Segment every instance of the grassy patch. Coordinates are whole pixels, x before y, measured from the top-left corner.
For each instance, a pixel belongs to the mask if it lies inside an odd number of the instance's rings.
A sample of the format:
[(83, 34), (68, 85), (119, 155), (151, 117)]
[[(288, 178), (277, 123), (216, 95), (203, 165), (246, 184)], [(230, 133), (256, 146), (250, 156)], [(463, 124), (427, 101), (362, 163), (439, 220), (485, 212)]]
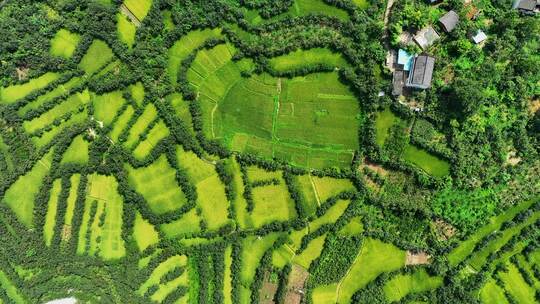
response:
[(163, 155), (153, 163), (143, 168), (135, 169), (128, 165), (125, 166), (128, 173), (129, 184), (134, 187), (137, 192), (141, 193), (154, 213), (161, 214), (176, 210), (184, 205), (187, 201), (185, 196), (181, 189), (178, 185), (175, 177), (177, 172), (168, 164), (166, 157)]
[(138, 20), (142, 21), (145, 18), (149, 11), (152, 5), (153, 0), (125, 0), (124, 5), (136, 16)]
[(321, 14), (330, 16), (335, 17), (342, 20), (348, 20), (349, 17), (346, 11), (340, 9), (336, 7), (327, 4), (321, 0), (295, 0), (291, 11), (294, 16), (304, 16), (310, 14)]
[(491, 303), (507, 304), (509, 303), (505, 296), (504, 291), (499, 285), (497, 285), (496, 281), (490, 278), (485, 285), (481, 289), (479, 294), (480, 300), (483, 304), (493, 304)]
[(405, 149), (403, 157), (405, 160), (416, 165), (425, 171), (429, 174), (436, 177), (444, 177), (450, 173), (450, 164), (444, 160), (440, 159), (440, 158), (433, 155), (428, 152), (413, 145), (409, 144)]
[(84, 55), (79, 64), (79, 67), (88, 74), (93, 74), (106, 64), (113, 59), (113, 52), (106, 43), (100, 40), (94, 40), (90, 46), (86, 54)]
[(345, 200), (338, 200), (333, 206), (328, 209), (324, 215), (316, 219), (309, 223), (309, 227), (310, 231), (316, 231), (322, 226), (326, 224), (331, 224), (335, 223), (344, 212), (347, 208), (350, 202), (351, 201)]
[(82, 135), (78, 135), (80, 136), (75, 137), (72, 142), (68, 148), (64, 153), (61, 164), (66, 164), (70, 163), (75, 164), (79, 164), (83, 165), (87, 163), (89, 159), (89, 142), (85, 141)]
[(70, 179), (71, 187), (68, 195), (67, 202), (64, 225), (68, 225), (71, 226), (72, 221), (74, 213), (77, 198), (77, 194), (81, 176), (80, 174), (74, 174)]
[(44, 178), (49, 171), (53, 153), (51, 151), (36, 163), (28, 173), (18, 178), (16, 182), (9, 187), (1, 201), (5, 203), (13, 210), (17, 217), (26, 227), (30, 228), (33, 224), (33, 215), (35, 198), (41, 187)]
[(61, 189), (61, 179), (56, 179), (53, 183), (50, 193), (50, 197), (48, 203), (47, 211), (44, 225), (43, 230), (45, 241), (46, 246), (48, 247), (51, 245), (52, 239), (54, 235), (54, 230), (56, 222), (56, 218), (59, 196)]
[(159, 236), (153, 225), (146, 220), (137, 212), (134, 225), (133, 232), (136, 242), (140, 251), (143, 251), (150, 246), (156, 244), (159, 240)]
[(256, 270), (259, 265), (261, 259), (264, 254), (273, 244), (278, 237), (278, 233), (273, 233), (262, 237), (249, 236), (243, 240), (242, 253), (242, 262), (240, 274), (240, 279), (243, 286), (249, 287), (253, 281)]
[(137, 159), (143, 159), (148, 156), (155, 146), (162, 140), (169, 136), (170, 132), (164, 122), (160, 120), (149, 132), (145, 140), (140, 142), (138, 146), (134, 149), (133, 154)]
[(44, 88), (52, 82), (58, 79), (61, 75), (58, 73), (48, 72), (37, 78), (31, 80), (23, 84), (10, 86), (5, 88), (0, 88), (0, 103), (9, 104), (14, 102), (26, 96), (34, 91)]
[(42, 114), (38, 117), (32, 120), (23, 122), (23, 126), (26, 132), (31, 133), (44, 128), (52, 124), (55, 120), (63, 118), (66, 114), (78, 112), (79, 108), (87, 104), (90, 100), (91, 96), (88, 90), (83, 91), (72, 95), (65, 100), (48, 111)]
[(28, 112), (28, 111), (33, 109), (37, 109), (44, 104), (51, 101), (55, 98), (67, 93), (76, 86), (82, 83), (82, 79), (79, 77), (74, 77), (68, 81), (58, 86), (45, 94), (39, 96), (29, 103), (22, 107), (18, 110), (18, 114), (22, 116)]
[(376, 142), (381, 148), (385, 142), (389, 135), (390, 128), (398, 121), (400, 120), (388, 107), (384, 111), (377, 114), (375, 122), (376, 136)]
[(120, 115), (113, 128), (110, 133), (110, 138), (115, 142), (117, 142), (119, 137), (127, 126), (129, 122), (135, 111), (132, 106), (128, 106)]
[(114, 91), (103, 95), (94, 96), (93, 100), (94, 110), (94, 118), (98, 121), (102, 122), (106, 126), (110, 125), (116, 115), (118, 111), (125, 102), (122, 91)]
[[(79, 237), (77, 249), (77, 254), (82, 254), (97, 255), (105, 260), (113, 260), (121, 258), (125, 255), (125, 250), (124, 241), (122, 237), (123, 198), (117, 193), (118, 183), (114, 177), (94, 174), (88, 177), (88, 189), (83, 216), (83, 221), (79, 233)], [(91, 210), (94, 210), (93, 214)]]
[(157, 117), (157, 110), (153, 104), (148, 104), (141, 115), (137, 119), (137, 120), (133, 125), (129, 132), (126, 142), (125, 141), (124, 146), (128, 148), (132, 148), (138, 141), (141, 135), (152, 121)]
[(329, 177), (325, 177), (321, 178), (320, 177), (312, 176), (312, 180), (318, 195), (321, 201), (322, 202), (345, 191), (354, 191), (355, 188), (351, 181), (346, 179), (337, 179)]
[(177, 81), (177, 73), (181, 63), (187, 56), (201, 45), (208, 39), (221, 37), (221, 29), (207, 29), (203, 30), (199, 30), (190, 32), (175, 43), (170, 49), (168, 53), (169, 57), (167, 70), (170, 80), (174, 85)]
[(147, 280), (140, 287), (138, 291), (139, 295), (144, 295), (150, 287), (155, 285), (159, 286), (161, 283), (163, 277), (169, 272), (176, 268), (181, 267), (185, 267), (188, 261), (187, 257), (183, 255), (176, 255), (169, 258), (163, 262), (158, 265), (152, 272)]
[(321, 304), (336, 303), (337, 299), (336, 293), (337, 295), (338, 284), (336, 283), (337, 284), (324, 285), (316, 287), (313, 291), (312, 296), (312, 302), (315, 304)]
[(200, 232), (201, 231), (200, 222), (200, 218), (197, 214), (195, 209), (194, 209), (186, 213), (179, 219), (161, 226), (161, 230), (164, 232), (167, 237), (171, 238), (178, 237), (183, 235), (187, 235)]
[(357, 236), (361, 234), (364, 230), (361, 217), (355, 217), (350, 220), (348, 224), (347, 224), (339, 231), (339, 235), (344, 236)]
[(352, 1), (355, 5), (361, 9), (365, 9), (369, 7), (370, 3), (368, 2), (371, 0), (352, 0)]
[(141, 106), (144, 100), (145, 94), (145, 90), (143, 84), (140, 82), (138, 82), (134, 84), (129, 86), (129, 93), (130, 91), (132, 97), (139, 106)]
[(307, 270), (310, 266), (313, 261), (318, 257), (319, 257), (322, 251), (326, 237), (326, 233), (312, 240), (308, 245), (305, 250), (300, 253), (299, 255), (295, 256), (293, 261), (303, 267)]
[(124, 43), (130, 48), (132, 47), (135, 42), (136, 31), (137, 29), (135, 25), (128, 18), (128, 17), (121, 13), (117, 13), (117, 25), (118, 37), (120, 41)]
[(51, 47), (50, 52), (53, 56), (57, 56), (67, 58), (71, 58), (80, 40), (80, 35), (72, 33), (64, 29), (60, 29), (55, 35), (51, 41)]
[(177, 154), (179, 164), (186, 170), (191, 183), (196, 186), (198, 196), (197, 205), (202, 211), (202, 215), (206, 222), (208, 229), (213, 230), (218, 229), (229, 222), (228, 215), (228, 208), (229, 204), (225, 194), (225, 190), (223, 185), (217, 174), (213, 165), (198, 158), (197, 155), (190, 151), (186, 152), (182, 148), (178, 147)]
[(224, 304), (232, 304), (232, 292), (233, 288), (232, 277), (232, 247), (230, 246), (226, 248), (224, 255), (224, 263), (225, 267), (224, 276), (223, 291), (224, 299)]
[(443, 281), (441, 277), (433, 277), (427, 274), (427, 273), (424, 269), (420, 269), (411, 274), (403, 275), (400, 274), (389, 280), (383, 288), (385, 295), (390, 302), (398, 301), (409, 294), (422, 292), (434, 289), (441, 285)]
[(336, 67), (342, 67), (347, 66), (347, 63), (340, 53), (335, 53), (328, 49), (322, 48), (313, 48), (315, 49), (303, 50), (298, 50), (285, 55), (273, 58), (269, 62), (271, 67), (279, 72), (283, 72), (313, 67), (320, 65)]
[(404, 266), (405, 262), (405, 252), (391, 244), (387, 244), (375, 239), (367, 238), (364, 241), (360, 254), (351, 268), (348, 274), (342, 281), (339, 293), (339, 303), (349, 303), (353, 294), (358, 290), (362, 288), (377, 277), (384, 272), (388, 272), (396, 270)]
[(535, 289), (529, 286), (526, 282), (516, 266), (511, 263), (508, 266), (508, 272), (499, 272), (498, 274), (504, 283), (504, 288), (518, 301), (516, 302), (526, 304), (530, 303), (532, 304), (537, 303), (535, 300)]
[(296, 217), (295, 203), (290, 197), (287, 188), (284, 183), (284, 181), (279, 185), (273, 185), (262, 187), (258, 187), (252, 190), (254, 205), (252, 216), (253, 222), (256, 227), (260, 227), (273, 221), (286, 221)]
[(16, 304), (21, 304), (28, 303), (19, 292), (15, 286), (4, 272), (0, 270), (0, 285), (5, 292), (8, 298)]

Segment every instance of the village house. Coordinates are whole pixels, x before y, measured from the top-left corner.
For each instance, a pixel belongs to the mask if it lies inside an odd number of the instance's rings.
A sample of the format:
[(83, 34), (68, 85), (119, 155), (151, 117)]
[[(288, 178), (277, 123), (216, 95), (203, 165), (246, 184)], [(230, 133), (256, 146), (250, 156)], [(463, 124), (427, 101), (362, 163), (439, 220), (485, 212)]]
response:
[(515, 0), (514, 3), (513, 8), (518, 10), (520, 13), (528, 15), (533, 15), (540, 12), (540, 0)]
[(396, 96), (403, 95), (404, 87), (420, 89), (426, 89), (431, 87), (432, 77), (434, 68), (435, 58), (423, 54), (415, 57), (416, 56), (410, 54), (405, 51), (400, 49), (398, 53), (397, 63), (395, 66), (395, 70), (393, 74), (393, 80), (392, 95)]
[(477, 32), (472, 37), (473, 42), (478, 45), (479, 44), (483, 42), (487, 39), (487, 35), (481, 30), (477, 30)]
[(430, 26), (429, 26), (419, 31), (418, 31), (414, 37), (414, 41), (423, 49), (421, 50), (425, 50), (440, 38), (440, 37), (434, 29)]
[(451, 32), (457, 25), (459, 21), (459, 16), (455, 11), (451, 10), (442, 17), (439, 20), (439, 22), (447, 33)]

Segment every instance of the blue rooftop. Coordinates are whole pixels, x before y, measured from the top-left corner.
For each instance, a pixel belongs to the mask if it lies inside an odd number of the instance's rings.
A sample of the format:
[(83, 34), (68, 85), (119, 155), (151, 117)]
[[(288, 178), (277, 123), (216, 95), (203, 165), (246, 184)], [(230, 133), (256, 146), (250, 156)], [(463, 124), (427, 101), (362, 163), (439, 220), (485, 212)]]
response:
[(402, 49), (399, 49), (398, 56), (398, 63), (399, 65), (403, 65), (403, 70), (408, 71), (411, 69), (414, 56), (411, 54)]

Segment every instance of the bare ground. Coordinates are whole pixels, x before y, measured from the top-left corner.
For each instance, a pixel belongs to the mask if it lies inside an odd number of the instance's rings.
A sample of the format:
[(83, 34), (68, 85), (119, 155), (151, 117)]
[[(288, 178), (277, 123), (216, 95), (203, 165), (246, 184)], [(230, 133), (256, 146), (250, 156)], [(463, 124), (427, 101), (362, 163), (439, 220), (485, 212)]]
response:
[(431, 256), (426, 253), (427, 252), (420, 251), (422, 252), (417, 252), (407, 251), (405, 264), (408, 265), (419, 265), (430, 264), (430, 262)]

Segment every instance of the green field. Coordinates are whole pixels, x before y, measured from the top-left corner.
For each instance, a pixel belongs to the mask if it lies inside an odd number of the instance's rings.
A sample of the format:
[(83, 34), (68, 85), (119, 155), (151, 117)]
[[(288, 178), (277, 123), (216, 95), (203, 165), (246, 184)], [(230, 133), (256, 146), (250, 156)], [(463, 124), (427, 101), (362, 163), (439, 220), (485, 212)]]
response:
[(332, 207), (328, 209), (324, 215), (320, 217), (309, 223), (309, 227), (310, 231), (315, 231), (325, 224), (330, 224), (335, 223), (338, 219), (344, 212), (347, 208), (350, 202), (351, 201), (345, 200), (338, 200)]
[(0, 286), (5, 292), (9, 300), (14, 302), (8, 302), (5, 304), (9, 303), (22, 304), (28, 303), (27, 302), (13, 284), (7, 275), (1, 270), (0, 271)]
[(386, 296), (389, 301), (392, 302), (398, 301), (409, 294), (422, 292), (434, 289), (441, 285), (443, 281), (441, 277), (433, 277), (427, 274), (425, 270), (421, 269), (407, 275), (397, 275), (387, 282), (383, 289)]
[(147, 15), (149, 11), (152, 6), (152, 0), (124, 0), (124, 4), (135, 16), (139, 21), (142, 21)]
[(79, 174), (75, 174), (70, 178), (71, 186), (68, 196), (66, 206), (66, 211), (65, 216), (64, 225), (68, 226), (71, 228), (77, 197), (77, 193), (80, 181), (81, 175)]
[(335, 284), (325, 285), (320, 286), (316, 287), (313, 291), (312, 298), (312, 302), (315, 304), (320, 304), (337, 303), (337, 296), (336, 296), (338, 289), (338, 285), (336, 282)]
[(102, 67), (113, 59), (114, 55), (112, 51), (106, 43), (100, 40), (94, 40), (90, 46), (86, 54), (84, 55), (79, 64), (79, 67), (88, 74), (93, 74), (100, 70)]
[[(93, 174), (88, 177), (88, 188), (83, 217), (83, 221), (80, 229), (77, 250), (77, 254), (82, 254), (97, 255), (105, 260), (115, 260), (124, 256), (126, 251), (122, 237), (122, 224), (123, 200), (117, 191), (118, 183), (114, 177)], [(91, 208), (97, 208), (93, 218), (91, 218)]]
[(51, 41), (51, 47), (50, 52), (53, 56), (57, 56), (61, 57), (68, 58), (72, 57), (75, 50), (80, 40), (80, 35), (72, 33), (64, 29), (60, 29), (56, 34)]
[(322, 178), (315, 176), (311, 177), (318, 196), (322, 203), (323, 202), (330, 198), (335, 196), (345, 191), (355, 191), (355, 188), (351, 181), (346, 179), (338, 179), (330, 177), (322, 177)]
[(457, 247), (452, 250), (448, 256), (448, 260), (451, 266), (455, 266), (462, 261), (473, 252), (475, 245), (483, 238), (494, 231), (500, 229), (501, 225), (505, 222), (512, 219), (515, 215), (524, 210), (528, 208), (532, 205), (534, 201), (532, 200), (523, 202), (515, 206), (495, 217), (489, 218), (489, 223), (479, 229), (474, 233), (466, 240), (460, 243)]
[(52, 90), (38, 97), (18, 110), (18, 114), (22, 116), (30, 110), (36, 109), (50, 101), (61, 96), (63, 94), (65, 94), (78, 85), (82, 82), (82, 78), (78, 77), (75, 77), (64, 83), (59, 85)]
[(504, 284), (504, 289), (512, 295), (520, 304), (537, 303), (535, 300), (535, 289), (528, 285), (521, 274), (517, 268), (514, 264), (511, 263), (507, 265), (508, 267), (508, 272), (499, 272), (498, 274)]
[(350, 220), (348, 224), (343, 227), (339, 232), (339, 235), (344, 236), (356, 236), (361, 235), (361, 234), (364, 230), (364, 229), (361, 217), (355, 217)]
[(159, 242), (159, 236), (153, 225), (152, 225), (139, 214), (141, 213), (137, 213), (135, 220), (133, 231), (134, 237), (140, 251), (144, 251), (146, 248)]
[(148, 156), (155, 146), (162, 140), (170, 135), (170, 132), (166, 125), (161, 120), (149, 131), (145, 140), (140, 142), (138, 146), (133, 150), (133, 155), (138, 159), (143, 159)]
[(429, 174), (436, 177), (444, 177), (450, 173), (450, 164), (444, 160), (443, 160), (438, 157), (431, 154), (424, 150), (420, 149), (413, 145), (409, 144), (406, 148), (403, 157), (405, 160), (416, 165), (425, 171)]
[(97, 121), (102, 122), (104, 126), (109, 126), (112, 122), (122, 105), (126, 102), (122, 95), (122, 91), (114, 91), (112, 92), (97, 96), (93, 96), (92, 100), (94, 108), (94, 117)]
[(396, 122), (400, 120), (388, 107), (384, 111), (377, 113), (375, 122), (376, 136), (376, 143), (381, 147), (383, 146), (389, 134), (390, 129)]
[(270, 66), (275, 70), (279, 72), (284, 72), (298, 70), (300, 69), (314, 67), (318, 65), (321, 65), (333, 67), (344, 67), (348, 64), (341, 54), (335, 53), (328, 49), (322, 48), (313, 48), (315, 49), (303, 50), (298, 50), (285, 55), (273, 58), (269, 62)]
[(178, 237), (183, 235), (187, 235), (200, 232), (201, 229), (200, 224), (200, 218), (197, 214), (195, 209), (192, 210), (182, 215), (179, 219), (163, 225), (159, 228), (165, 233), (165, 235), (170, 238)]
[(143, 84), (140, 82), (138, 82), (134, 84), (129, 86), (129, 93), (130, 91), (132, 97), (139, 106), (141, 106), (143, 103), (145, 95), (145, 90)]
[(42, 129), (48, 126), (53, 123), (56, 119), (60, 119), (66, 114), (75, 112), (80, 107), (85, 105), (90, 102), (91, 96), (88, 90), (84, 90), (83, 92), (72, 95), (62, 102), (53, 108), (34, 119), (30, 121), (25, 121), (23, 124), (25, 131), (31, 134), (38, 130)]
[(225, 271), (223, 275), (224, 279), (223, 288), (224, 302), (222, 303), (227, 304), (233, 304), (232, 299), (232, 293), (233, 287), (232, 276), (231, 278), (232, 273), (231, 269), (233, 260), (232, 257), (232, 247), (229, 246), (225, 251), (224, 256)]
[(75, 137), (64, 154), (62, 159), (61, 164), (66, 164), (70, 163), (75, 164), (79, 164), (83, 165), (88, 163), (89, 157), (89, 142), (85, 141), (82, 135), (78, 135), (80, 136)]
[(124, 43), (130, 48), (134, 45), (135, 41), (135, 37), (137, 28), (136, 27), (131, 21), (128, 17), (121, 13), (117, 13), (117, 25), (118, 37), (120, 41)]
[(167, 69), (170, 80), (174, 85), (177, 81), (177, 73), (181, 63), (188, 55), (201, 45), (208, 39), (221, 37), (221, 29), (206, 29), (204, 30), (192, 31), (175, 43), (170, 49), (168, 53), (169, 58), (168, 61), (168, 69)]
[(226, 197), (224, 187), (215, 170), (214, 166), (200, 159), (191, 151), (185, 152), (181, 147), (177, 147), (177, 156), (180, 166), (187, 172), (190, 182), (196, 186), (198, 198), (197, 202), (197, 206), (201, 209), (203, 218), (205, 219), (209, 229), (214, 230), (218, 229), (229, 222), (228, 215), (228, 208), (229, 204)]
[(504, 291), (498, 284), (497, 286), (496, 280), (490, 279), (481, 289), (479, 295), (480, 300), (484, 304), (490, 304), (494, 303), (507, 304), (509, 303), (505, 296)]
[(391, 244), (387, 244), (375, 239), (368, 238), (364, 240), (359, 256), (356, 259), (349, 272), (343, 279), (340, 286), (338, 303), (350, 303), (351, 298), (354, 293), (368, 284), (383, 272), (388, 272), (397, 270), (405, 265), (405, 252)]
[(357, 129), (363, 119), (356, 99), (348, 88), (340, 83), (336, 73), (318, 73), (291, 79), (277, 79), (265, 74), (245, 79), (240, 77), (241, 66), (229, 61), (235, 51), (229, 45), (220, 45), (212, 49), (199, 52), (188, 73), (188, 79), (200, 94), (199, 99), (203, 117), (203, 129), (206, 137), (222, 139), (227, 146), (236, 151), (257, 153), (266, 157), (279, 157), (301, 166), (318, 168), (332, 166), (345, 167), (349, 165), (354, 151), (358, 146)]
[(294, 257), (293, 261), (303, 267), (307, 270), (311, 264), (316, 258), (320, 256), (326, 239), (326, 233), (312, 240), (308, 245), (305, 250), (301, 252), (301, 253)]
[(44, 88), (52, 82), (58, 79), (61, 75), (58, 73), (49, 72), (42, 75), (23, 84), (10, 86), (5, 88), (0, 88), (0, 104), (9, 104), (14, 102), (20, 99), (37, 90)]
[(120, 136), (127, 126), (132, 116), (134, 115), (135, 111), (132, 106), (128, 106), (120, 115), (116, 123), (110, 133), (110, 137), (113, 142), (117, 142)]
[(158, 215), (176, 210), (183, 206), (187, 201), (182, 189), (179, 187), (175, 178), (176, 172), (169, 164), (165, 156), (163, 155), (147, 167), (136, 169), (128, 165), (125, 166), (128, 173), (128, 177), (130, 185), (145, 198), (151, 210)]
[(62, 180), (58, 179), (53, 182), (53, 185), (50, 191), (50, 197), (48, 201), (48, 205), (47, 210), (45, 221), (43, 229), (44, 237), (46, 246), (50, 247), (54, 234), (54, 230), (56, 222), (56, 218), (59, 196), (61, 189), (61, 181)]
[(280, 185), (273, 185), (255, 188), (252, 192), (254, 203), (254, 208), (252, 214), (253, 223), (256, 227), (260, 227), (266, 224), (268, 224), (274, 221), (285, 221), (293, 219), (297, 216), (295, 208), (295, 203), (291, 198), (283, 180)]
[[(164, 297), (163, 295), (171, 286), (165, 286), (168, 284), (162, 284), (162, 278), (169, 272), (176, 268), (185, 268), (188, 260), (186, 256), (182, 255), (176, 255), (169, 258), (163, 262), (158, 265), (151, 273), (148, 279), (142, 284), (138, 290), (139, 294), (144, 295), (150, 287), (156, 285), (160, 287), (156, 293), (158, 298)], [(184, 273), (181, 277), (184, 282), (174, 282), (177, 283), (181, 283), (173, 287), (181, 285), (187, 285), (187, 273), (185, 270)]]
[(33, 224), (33, 215), (35, 198), (41, 187), (44, 178), (49, 171), (53, 155), (52, 150), (36, 163), (28, 173), (18, 178), (16, 182), (8, 188), (3, 197), (2, 202), (8, 205), (13, 210), (17, 217), (26, 227), (30, 228)]
[(140, 138), (141, 133), (143, 133), (149, 125), (157, 116), (157, 109), (153, 104), (149, 104), (149, 105), (145, 107), (144, 111), (137, 119), (129, 131), (127, 139), (123, 146), (130, 149), (135, 147), (138, 142)]
[(353, 3), (361, 9), (365, 9), (369, 7), (370, 3), (370, 0), (352, 0)]

